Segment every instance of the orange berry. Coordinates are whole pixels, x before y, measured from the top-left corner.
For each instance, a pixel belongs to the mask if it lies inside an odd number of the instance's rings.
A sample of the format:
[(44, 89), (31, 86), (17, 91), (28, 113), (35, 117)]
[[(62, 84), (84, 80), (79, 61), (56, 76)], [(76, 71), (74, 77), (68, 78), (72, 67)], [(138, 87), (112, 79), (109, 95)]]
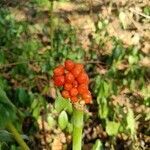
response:
[(71, 71), (75, 78), (79, 76), (79, 75), (83, 70), (83, 65), (81, 64), (75, 64), (75, 66)]
[(79, 75), (81, 71), (74, 68), (72, 71), (71, 71), (75, 78), (79, 76), (77, 75)]
[(63, 86), (65, 82), (65, 80), (64, 76), (55, 76), (54, 78), (54, 82), (55, 86)]
[(75, 65), (73, 61), (71, 60), (66, 60), (65, 62), (65, 66), (66, 70), (71, 71), (74, 67)]
[(60, 65), (54, 69), (54, 76), (60, 76), (64, 74), (65, 70), (63, 65)]
[(86, 98), (84, 99), (85, 103), (86, 104), (90, 104), (92, 99), (90, 98)]
[(77, 63), (76, 62), (75, 67), (78, 69), (83, 70), (84, 68), (83, 64)]
[(77, 88), (72, 88), (70, 91), (70, 95), (73, 96), (77, 96), (78, 92)]
[(77, 78), (78, 83), (81, 84), (88, 84), (89, 83), (89, 79), (88, 75), (84, 72), (82, 72), (82, 74), (81, 72)]
[(68, 91), (72, 89), (72, 84), (68, 83), (66, 83), (65, 82), (64, 89)]
[(86, 104), (87, 104), (91, 103), (92, 97), (90, 91), (84, 93), (83, 92), (82, 97)]
[(78, 89), (79, 94), (80, 94), (84, 93), (88, 91), (88, 88), (87, 84), (80, 84), (77, 89)]
[(74, 75), (73, 77), (72, 73), (68, 72), (65, 77), (65, 82), (69, 83), (73, 83), (74, 79)]
[(69, 98), (70, 96), (68, 91), (64, 90), (62, 92), (62, 96), (65, 98)]
[(76, 96), (74, 96), (70, 98), (71, 100), (71, 102), (75, 103), (76, 101), (77, 103), (78, 99)]

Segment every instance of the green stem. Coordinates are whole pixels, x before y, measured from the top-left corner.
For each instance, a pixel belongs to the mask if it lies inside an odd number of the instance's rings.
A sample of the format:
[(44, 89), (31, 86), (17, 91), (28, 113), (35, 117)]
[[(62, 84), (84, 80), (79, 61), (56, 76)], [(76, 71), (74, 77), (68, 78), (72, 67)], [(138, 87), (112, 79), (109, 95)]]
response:
[(22, 150), (30, 150), (26, 143), (24, 141), (21, 136), (18, 132), (14, 126), (11, 122), (9, 122), (6, 127), (12, 134), (17, 142), (19, 142), (17, 143), (21, 146)]
[(72, 147), (73, 146), (72, 150), (81, 150), (82, 144), (82, 137), (83, 123), (83, 114), (84, 114), (82, 110), (77, 110), (79, 109), (74, 108), (73, 113), (73, 143)]
[(51, 46), (51, 50), (55, 49), (54, 48), (54, 44), (53, 40), (54, 36), (54, 30), (53, 25), (54, 27), (53, 20), (53, 10), (54, 4), (54, 0), (50, 0), (51, 4), (50, 9), (50, 34)]

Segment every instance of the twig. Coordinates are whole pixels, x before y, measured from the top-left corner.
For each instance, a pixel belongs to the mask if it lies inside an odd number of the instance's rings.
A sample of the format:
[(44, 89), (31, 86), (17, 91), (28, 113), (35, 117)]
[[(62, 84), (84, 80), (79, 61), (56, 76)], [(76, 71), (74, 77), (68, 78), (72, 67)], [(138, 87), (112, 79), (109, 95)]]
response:
[(90, 16), (93, 17), (93, 9), (92, 11), (93, 5), (93, 0), (91, 0), (89, 1), (90, 11)]
[(146, 15), (135, 10), (131, 8), (129, 9), (132, 13), (140, 15), (148, 19), (150, 19), (150, 16)]
[(131, 16), (127, 14), (128, 16), (128, 17), (137, 29), (143, 34), (143, 29), (141, 25), (134, 20)]
[(43, 110), (42, 115), (42, 124), (43, 136), (44, 141), (46, 150), (48, 148), (47, 141), (45, 128), (44, 119), (44, 115), (45, 115)]
[(86, 61), (82, 63), (89, 64), (99, 64), (106, 65), (106, 63), (99, 61)]
[(0, 69), (14, 66), (20, 64), (29, 63), (29, 61), (25, 61), (23, 62), (17, 62), (6, 64), (0, 65)]

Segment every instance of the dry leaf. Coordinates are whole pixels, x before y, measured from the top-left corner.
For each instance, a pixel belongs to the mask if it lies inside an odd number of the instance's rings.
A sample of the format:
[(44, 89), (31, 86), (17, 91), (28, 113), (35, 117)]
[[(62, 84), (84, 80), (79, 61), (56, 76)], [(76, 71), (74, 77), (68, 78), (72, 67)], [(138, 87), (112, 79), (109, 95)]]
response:
[(143, 58), (140, 62), (141, 65), (145, 67), (150, 67), (150, 58), (148, 57), (144, 57), (146, 58)]

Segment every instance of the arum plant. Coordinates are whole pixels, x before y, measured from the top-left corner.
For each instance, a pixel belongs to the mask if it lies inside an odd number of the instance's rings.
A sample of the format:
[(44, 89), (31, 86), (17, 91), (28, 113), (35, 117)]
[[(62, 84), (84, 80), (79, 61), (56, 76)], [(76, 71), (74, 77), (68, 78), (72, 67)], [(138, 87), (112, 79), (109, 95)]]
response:
[(53, 75), (54, 85), (57, 87), (61, 87), (61, 95), (66, 99), (70, 100), (73, 106), (73, 124), (72, 143), (72, 149), (75, 150), (81, 150), (82, 146), (82, 136), (83, 124), (84, 110), (85, 104), (90, 104), (92, 99), (90, 91), (88, 89), (89, 79), (87, 74), (84, 69), (84, 67), (82, 64), (73, 62), (72, 60), (66, 60), (64, 65), (61, 65), (57, 66), (54, 70), (54, 77)]

